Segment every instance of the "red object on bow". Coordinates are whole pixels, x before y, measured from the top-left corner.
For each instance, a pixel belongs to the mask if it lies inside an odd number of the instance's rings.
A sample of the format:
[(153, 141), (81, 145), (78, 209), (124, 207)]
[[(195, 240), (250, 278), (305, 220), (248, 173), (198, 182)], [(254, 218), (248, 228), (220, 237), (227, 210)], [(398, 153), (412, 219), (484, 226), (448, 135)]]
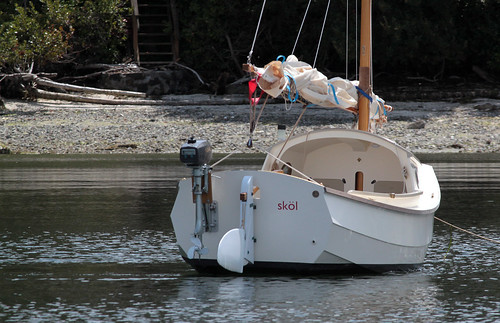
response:
[(256, 106), (258, 103), (261, 97), (262, 97), (263, 92), (262, 90), (258, 98), (256, 95), (256, 91), (258, 86), (257, 81), (257, 79), (252, 79), (248, 82), (249, 94), (249, 99), (250, 103), (252, 106)]

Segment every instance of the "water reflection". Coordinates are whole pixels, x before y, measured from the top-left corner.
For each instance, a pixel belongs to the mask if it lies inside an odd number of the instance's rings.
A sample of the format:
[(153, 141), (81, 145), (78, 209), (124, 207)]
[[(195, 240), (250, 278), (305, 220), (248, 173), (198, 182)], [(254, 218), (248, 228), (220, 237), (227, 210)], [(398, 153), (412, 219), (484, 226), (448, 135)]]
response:
[(244, 320), (282, 321), (290, 319), (300, 320), (310, 318), (320, 321), (378, 320), (382, 319), (411, 320), (412, 317), (425, 315), (431, 317), (439, 312), (439, 302), (435, 297), (438, 289), (432, 284), (431, 279), (419, 273), (407, 275), (392, 275), (376, 277), (337, 278), (333, 277), (316, 278), (282, 277), (276, 278), (254, 277), (217, 277), (209, 280), (198, 277), (184, 280), (180, 285), (177, 302), (171, 304), (174, 308), (191, 309), (184, 313), (178, 313), (180, 320), (188, 316), (196, 319), (220, 320), (238, 317)]
[[(169, 156), (154, 156), (90, 157), (11, 157), (0, 161), (0, 321), (60, 321), (65, 320), (130, 321), (134, 320), (193, 321), (322, 321), (500, 321), (499, 247), (436, 222), (434, 235), (423, 270), (414, 273), (348, 277), (256, 276), (204, 276), (198, 274), (182, 261), (178, 252), (169, 217), (179, 177), (189, 176), (189, 171)], [(443, 190), (442, 204), (436, 216), (492, 239), (499, 240), (498, 209), (500, 201), (500, 161), (438, 162), (434, 164)], [(225, 165), (227, 169), (243, 167), (239, 165)]]
[(500, 163), (496, 162), (494, 163), (490, 162), (478, 163), (458, 163), (445, 163), (435, 164), (435, 171), (440, 181), (441, 187), (450, 190), (460, 190), (464, 189), (468, 191), (478, 189), (483, 190), (487, 189), (498, 190), (500, 189), (500, 182), (499, 177), (494, 175), (500, 173)]

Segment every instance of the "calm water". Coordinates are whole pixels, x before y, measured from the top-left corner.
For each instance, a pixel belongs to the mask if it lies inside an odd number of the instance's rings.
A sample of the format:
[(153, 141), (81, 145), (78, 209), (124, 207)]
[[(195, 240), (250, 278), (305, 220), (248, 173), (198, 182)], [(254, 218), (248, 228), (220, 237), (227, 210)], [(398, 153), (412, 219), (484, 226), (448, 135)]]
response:
[[(178, 253), (169, 215), (175, 197), (177, 180), (190, 173), (171, 156), (127, 156), (1, 156), (0, 161), (0, 321), (57, 321), (64, 320), (105, 321), (172, 321), (179, 322), (210, 321), (353, 321), (473, 321), (492, 322), (500, 320), (500, 246), (471, 236), (436, 222), (433, 242), (422, 270), (412, 273), (349, 277), (260, 276), (254, 277), (224, 276), (213, 277), (198, 274), (184, 263)], [(442, 205), (436, 215), (459, 226), (493, 239), (500, 240), (500, 156), (489, 155), (485, 160), (426, 157), (435, 168), (442, 186)], [(259, 166), (228, 165), (220, 168), (255, 168)]]

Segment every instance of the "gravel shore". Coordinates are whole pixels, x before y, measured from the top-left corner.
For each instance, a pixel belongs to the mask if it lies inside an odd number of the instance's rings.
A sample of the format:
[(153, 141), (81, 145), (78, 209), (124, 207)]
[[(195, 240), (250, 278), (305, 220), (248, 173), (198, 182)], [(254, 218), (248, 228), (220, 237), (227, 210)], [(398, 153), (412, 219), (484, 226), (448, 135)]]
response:
[[(259, 150), (245, 148), (249, 135), (249, 106), (242, 103), (242, 97), (212, 100), (209, 96), (197, 95), (186, 97), (179, 97), (166, 105), (147, 106), (143, 105), (115, 106), (42, 100), (37, 102), (10, 100), (5, 100), (6, 109), (0, 112), (0, 147), (2, 151), (17, 154), (75, 154), (138, 153), (161, 153), (178, 152), (179, 146), (192, 136), (209, 139), (216, 153), (241, 152), (255, 153)], [(378, 129), (377, 133), (392, 140), (416, 153), (435, 153), (450, 152), (479, 153), (500, 152), (500, 100), (486, 99), (476, 99), (467, 103), (449, 102), (389, 102), (395, 109), (388, 116), (389, 122)], [(253, 136), (254, 145), (266, 149), (277, 140), (277, 124), (285, 124), (289, 133), (302, 110), (299, 105), (267, 104)], [(300, 133), (324, 127), (352, 128), (353, 118), (349, 113), (334, 109), (308, 108), (295, 132)], [(227, 104), (206, 105), (207, 101), (218, 103), (223, 101)]]

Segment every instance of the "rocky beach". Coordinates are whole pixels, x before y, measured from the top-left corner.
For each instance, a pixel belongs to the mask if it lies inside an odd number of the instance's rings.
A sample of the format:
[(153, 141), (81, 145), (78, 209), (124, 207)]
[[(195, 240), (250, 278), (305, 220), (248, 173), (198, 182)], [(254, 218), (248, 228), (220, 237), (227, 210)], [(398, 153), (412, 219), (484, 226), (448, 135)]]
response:
[[(208, 95), (172, 96), (165, 104), (147, 105), (106, 105), (47, 100), (29, 101), (5, 100), (5, 109), (0, 111), (0, 144), (2, 152), (14, 154), (99, 154), (122, 153), (176, 153), (181, 145), (190, 137), (209, 139), (216, 153), (240, 152), (245, 153), (259, 153), (277, 141), (277, 124), (284, 124), (289, 134), (303, 108), (297, 104), (291, 106), (280, 103), (267, 103), (253, 135), (254, 149), (246, 148), (249, 137), (249, 105), (245, 103), (245, 96), (216, 97)], [(395, 108), (388, 115), (388, 121), (376, 133), (391, 139), (415, 153), (500, 153), (500, 100), (479, 98), (465, 102), (448, 101), (426, 102), (387, 102)], [(353, 115), (340, 110), (311, 107), (307, 109), (294, 132), (301, 133), (324, 127), (351, 128), (354, 121)]]

